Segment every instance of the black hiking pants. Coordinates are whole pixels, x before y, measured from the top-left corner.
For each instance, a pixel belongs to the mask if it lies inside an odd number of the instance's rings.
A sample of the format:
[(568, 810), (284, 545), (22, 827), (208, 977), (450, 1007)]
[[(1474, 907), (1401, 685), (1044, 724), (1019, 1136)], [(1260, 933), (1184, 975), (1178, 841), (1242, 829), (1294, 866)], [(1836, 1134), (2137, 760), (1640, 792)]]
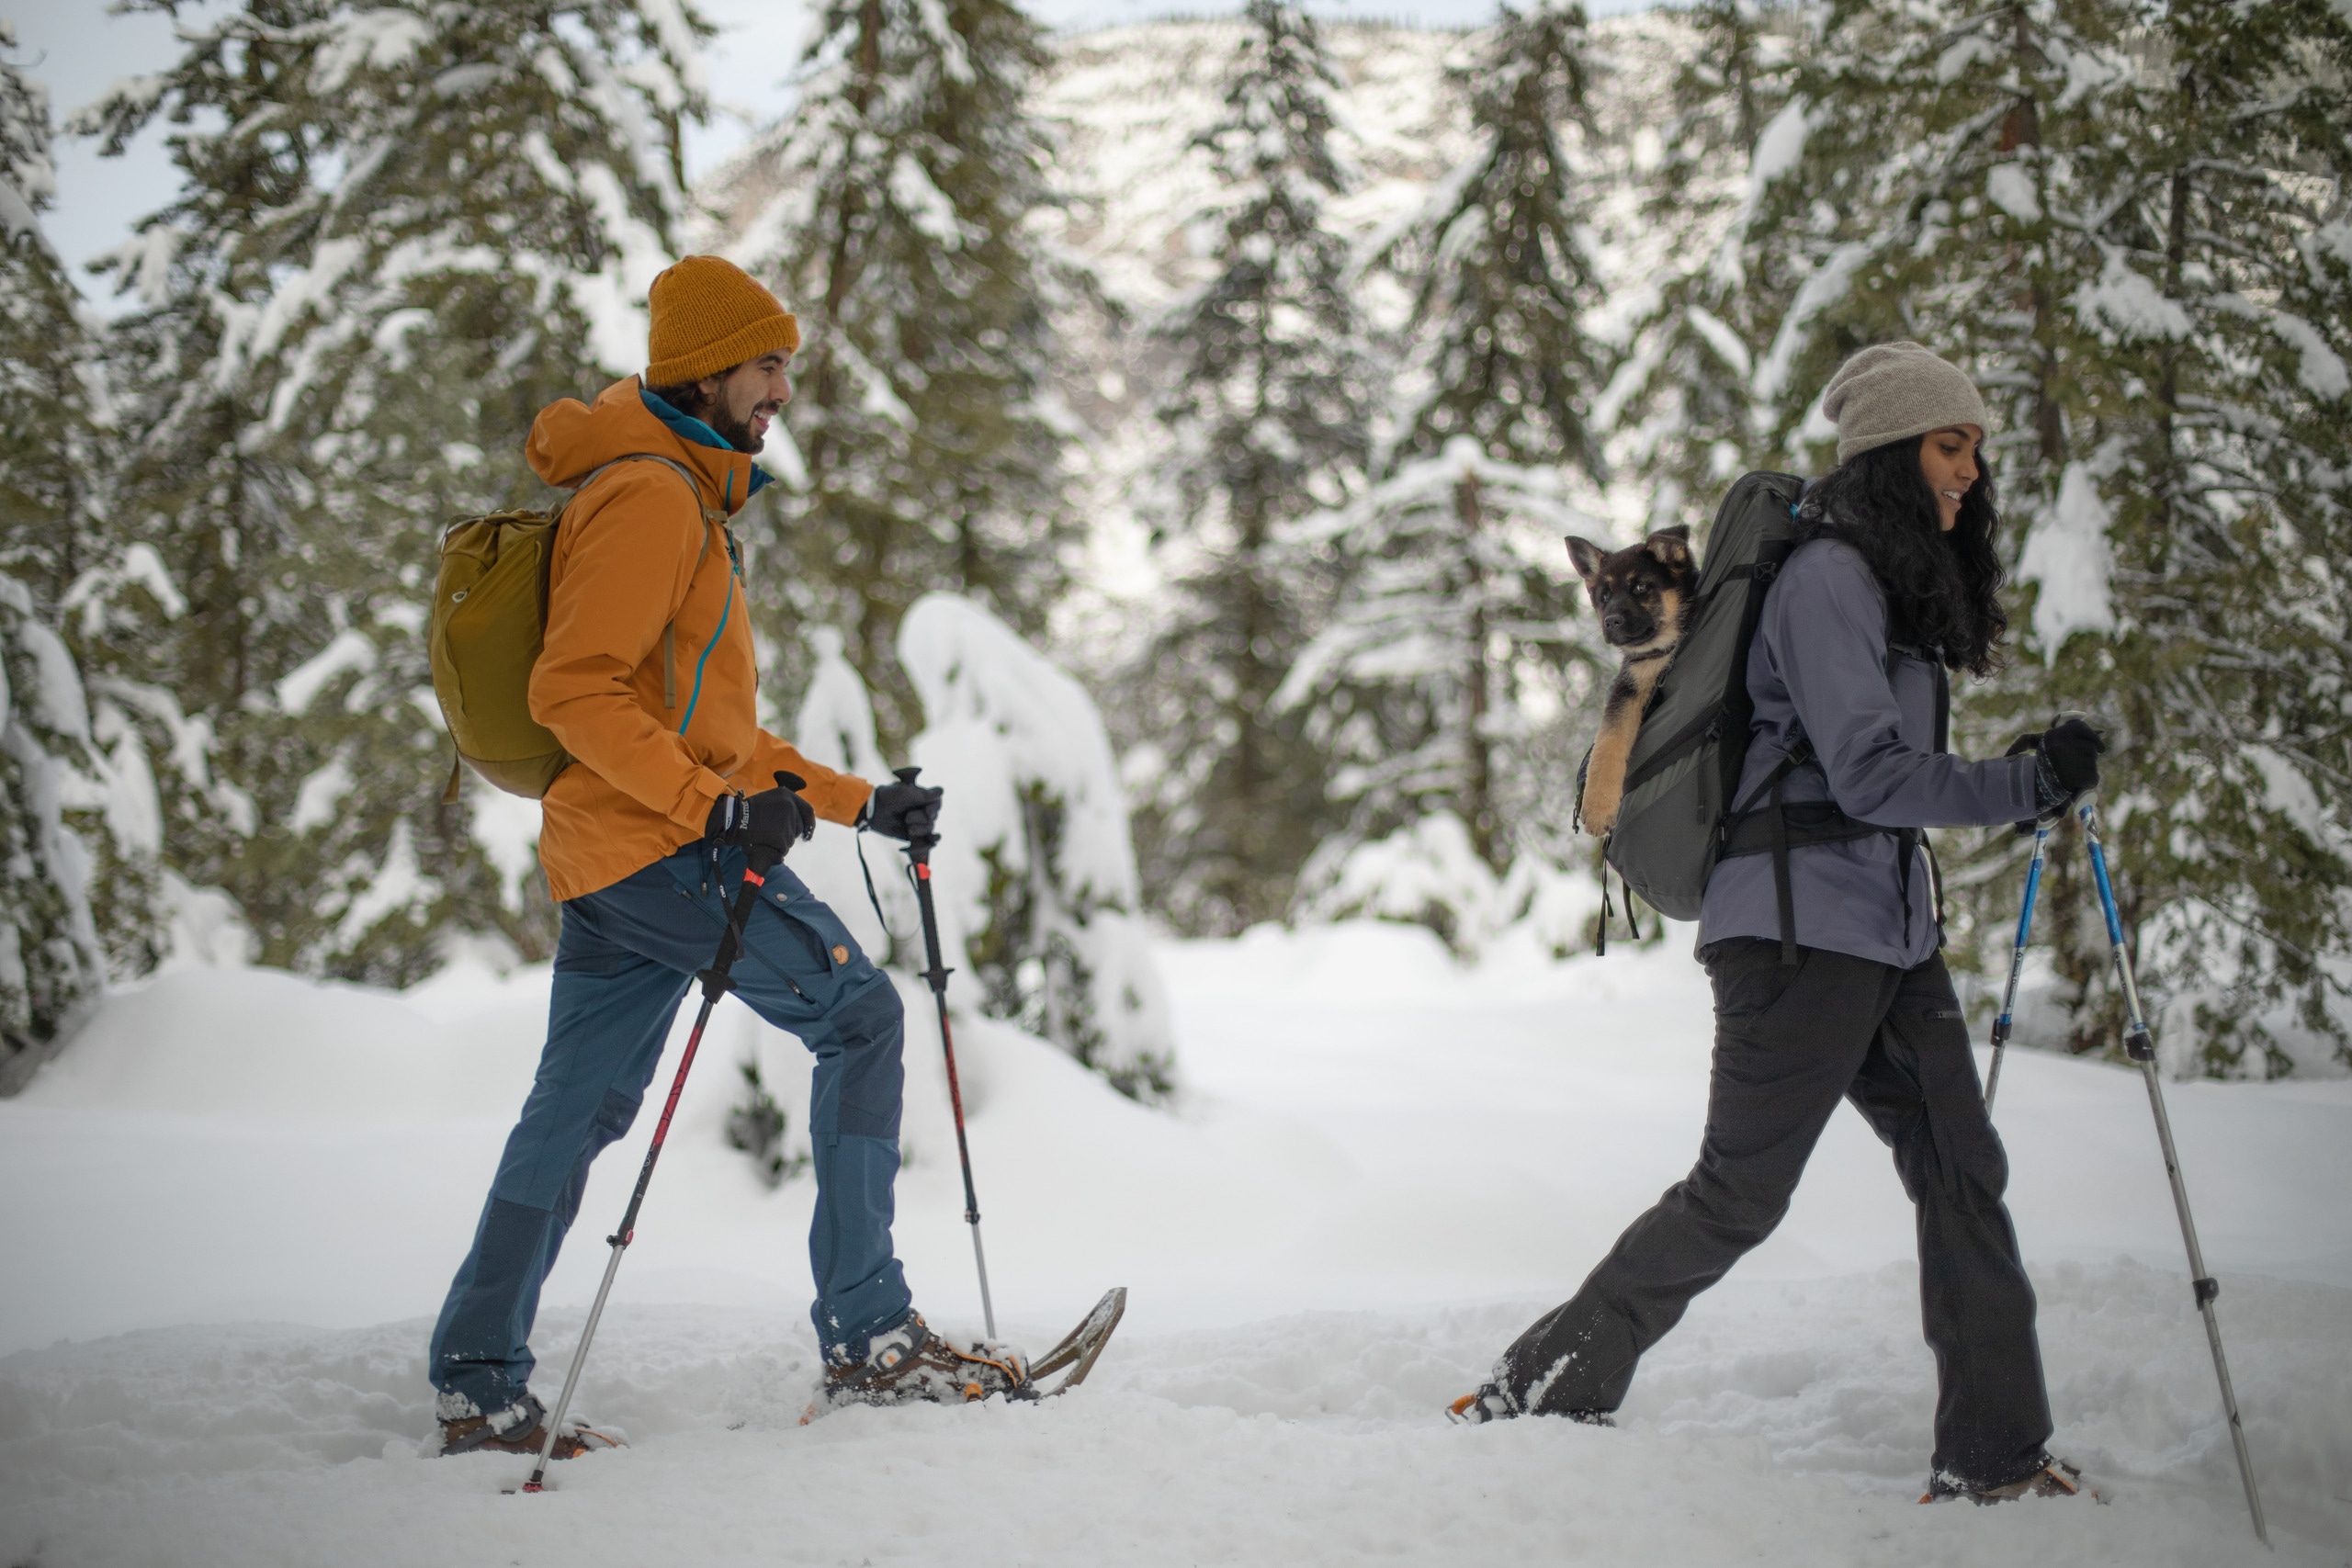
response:
[(1742, 938), (1713, 943), (1701, 953), (1713, 984), (1717, 1021), (1707, 1121), (1698, 1164), (1625, 1231), (1573, 1299), (1539, 1319), (1504, 1353), (1497, 1376), (1518, 1408), (1539, 1415), (1613, 1411), (1624, 1399), (1639, 1357), (1679, 1322), (1690, 1302), (1769, 1235), (1783, 1217), (1804, 1168), (1840, 1097), (1849, 1100), (1894, 1152), (1897, 1171), (1916, 1207), (1924, 1333), (1939, 1367), (1933, 1470), (1969, 1486), (2002, 1485), (2039, 1468), (2052, 1427), (2034, 1325), (2035, 1303), (2004, 1201), (2007, 1159), (1991, 1124), (1952, 985), (1940, 955), (1909, 971), (1822, 949), (1802, 948), (1798, 965), (1783, 965), (1777, 942)]

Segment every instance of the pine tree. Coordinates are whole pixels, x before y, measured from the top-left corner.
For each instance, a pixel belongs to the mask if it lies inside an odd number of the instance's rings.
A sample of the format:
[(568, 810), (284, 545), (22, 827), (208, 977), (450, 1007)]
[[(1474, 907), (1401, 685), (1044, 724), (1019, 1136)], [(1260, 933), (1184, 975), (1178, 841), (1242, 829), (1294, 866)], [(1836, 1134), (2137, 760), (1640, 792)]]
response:
[(805, 620), (843, 627), (852, 660), (873, 688), (884, 750), (896, 755), (922, 720), (893, 649), (899, 620), (913, 599), (936, 587), (970, 594), (1033, 634), (1067, 580), (1062, 553), (1072, 534), (1062, 449), (1072, 424), (1050, 388), (1050, 292), (1058, 285), (1030, 221), (1045, 202), (1048, 147), (1023, 98), (1042, 55), (1036, 24), (1002, 0), (829, 0), (805, 59), (801, 100), (753, 171), (775, 193), (737, 247), (758, 276), (780, 275), (782, 297), (802, 317), (805, 349), (789, 432), (798, 449), (778, 454), (791, 494), (763, 504), (752, 524), (763, 626), (787, 647)]
[(1634, 329), (1633, 344), (1613, 378), (1598, 422), (1628, 436), (1625, 458), (1649, 489), (1650, 528), (1681, 524), (1703, 529), (1723, 490), (1739, 473), (1766, 464), (1751, 389), (1754, 371), (1770, 341), (1766, 289), (1750, 274), (1754, 224), (1763, 195), (1804, 135), (1803, 105), (1789, 112), (1804, 15), (1783, 0), (1703, 0), (1682, 13), (1694, 34), (1674, 73), (1671, 118), (1657, 130), (1657, 164), (1641, 176), (1644, 256), (1657, 267), (1656, 299)]
[[(1575, 508), (1558, 469), (1486, 458), (1474, 437), (1456, 435), (1438, 456), (1408, 461), (1329, 524), (1357, 563), (1330, 624), (1304, 651), (1274, 699), (1277, 709), (1310, 704), (1317, 738), (1344, 760), (1330, 787), (1358, 806), (1351, 831), (1328, 840), (1302, 882), (1326, 913), (1345, 912), (1320, 896), (1348, 877), (1346, 857), (1358, 845), (1440, 815), (1461, 822), (1461, 840), (1484, 873), (1449, 872), (1453, 883), (1484, 887), (1523, 859), (1566, 862), (1565, 802), (1545, 802), (1547, 777), (1573, 776), (1575, 763), (1536, 734), (1530, 709), (1560, 706), (1570, 663), (1589, 657), (1567, 631), (1559, 574), (1544, 558), (1566, 532), (1596, 532), (1596, 523)], [(1471, 924), (1500, 924), (1481, 895), (1474, 910), (1439, 900), (1419, 916), (1460, 947), (1476, 942)], [(1525, 870), (1510, 886), (1521, 906), (1535, 892)]]
[[(40, 229), (40, 215), (54, 198), (49, 102), (44, 85), (15, 64), (0, 59), (0, 569), (30, 590), (43, 613), (53, 615), (79, 575), (97, 559), (104, 531), (99, 499), (107, 468), (100, 429), (107, 403), (99, 345), (85, 322), (73, 282)], [(14, 49), (13, 28), (0, 21), (0, 50)]]
[[(153, 802), (141, 776), (119, 779), (92, 728), (89, 707), (71, 650), (54, 628), (58, 608), (79, 576), (107, 558), (101, 509), (103, 390), (97, 355), (66, 271), (40, 230), (40, 216), (53, 197), (49, 107), (42, 85), (0, 54), (0, 1095), (14, 1094), (68, 1036), (107, 980), (109, 938), (130, 972), (153, 963), (155, 936), (153, 868), (138, 856), (138, 841)], [(131, 897), (97, 903), (114, 916), (102, 934), (91, 883), (120, 873), (141, 884)], [(14, 48), (13, 28), (0, 20), (0, 52)]]
[(190, 881), (225, 887), (256, 930), (265, 960), (372, 981), (404, 982), (432, 967), (445, 931), (501, 929), (527, 954), (549, 944), (551, 908), (503, 880), (470, 837), (467, 812), (435, 806), (451, 758), (432, 701), (423, 633), (437, 526), (451, 517), (537, 497), (520, 449), (537, 409), (642, 358), (642, 323), (633, 303), (662, 263), (679, 204), (677, 143), (681, 118), (699, 111), (689, 55), (707, 28), (662, 0), (568, 0), (556, 6), (359, 6), (352, 0), (252, 0), (220, 20), (183, 24), (184, 57), (164, 75), (117, 93), (93, 117), (111, 152), (159, 117), (184, 127), (171, 143), (187, 185), (179, 200), (145, 221), (119, 265), (142, 307), (120, 327), (119, 360), (151, 436), (124, 476), (122, 508), (187, 608), (165, 619), (117, 604), (93, 606), (101, 667), (131, 692), (172, 763), (169, 859)]
[[(2167, 1010), (2175, 1061), (2214, 1075), (2291, 1071), (2289, 1031), (2318, 1035), (2352, 1064), (2352, 1015), (2338, 959), (2352, 937), (2352, 606), (2341, 565), (2352, 549), (2352, 18), (2323, 4), (2171, 0), (2158, 19), (2149, 111), (2119, 127), (2098, 185), (2100, 271), (2071, 295), (2075, 330), (2098, 344), (2084, 359), (2063, 428), (2070, 446), (2058, 495), (2025, 540), (2020, 574), (2036, 582), (2032, 623), (2047, 667), (2019, 683), (2012, 713), (2040, 712), (2059, 701), (2093, 707), (2114, 725), (2109, 831), (2127, 925), (2137, 934), (2144, 982)], [(2107, 987), (2102, 933), (2092, 926), (2062, 951), (2062, 972), (2076, 985), (2075, 1049), (2115, 1040), (2121, 1004)]]
[(1310, 735), (1348, 761), (1333, 787), (1354, 809), (1344, 842), (1368, 840), (1441, 810), (1459, 817), (1478, 860), (1498, 873), (1541, 827), (1529, 801), (1537, 782), (1512, 764), (1525, 746), (1531, 706), (1567, 695), (1570, 671), (1591, 658), (1566, 627), (1577, 604), (1548, 560), (1557, 548), (1555, 497), (1564, 468), (1598, 478), (1603, 466), (1589, 412), (1607, 378), (1606, 355), (1581, 323), (1601, 289), (1583, 237), (1592, 197), (1562, 140), (1562, 126), (1582, 126), (1590, 69), (1582, 9), (1544, 6), (1522, 14), (1507, 11), (1474, 65), (1454, 74), (1468, 101), (1476, 150), (1442, 182), (1427, 211), (1386, 252), (1410, 280), (1415, 302), (1396, 436), (1384, 479), (1335, 535), (1347, 576), (1331, 627), (1316, 639), (1284, 685), (1282, 703), (1311, 705)]
[(1342, 504), (1360, 490), (1369, 444), (1367, 380), (1345, 241), (1324, 225), (1322, 207), (1348, 183), (1332, 147), (1335, 73), (1312, 20), (1283, 0), (1250, 0), (1249, 28), (1227, 73), (1222, 118), (1193, 140), (1214, 162), (1220, 186), (1201, 224), (1216, 232), (1215, 276), (1167, 311), (1153, 329), (1174, 362), (1158, 416), (1173, 439), (1158, 534), (1166, 555), (1182, 563), (1170, 617), (1123, 684), (1129, 699), (1118, 705), (1125, 738), (1165, 760), (1139, 811), (1138, 841), (1150, 903), (1186, 932), (1228, 934), (1288, 911), (1298, 869), (1333, 825), (1324, 760), (1306, 740), (1302, 712), (1277, 709), (1270, 699), (1326, 610), (1332, 587), (1329, 547), (1301, 546), (1285, 533), (1308, 513)]
[(14, 1094), (64, 1041), (106, 985), (108, 966), (89, 897), (95, 859), (64, 818), (76, 769), (96, 762), (85, 695), (70, 652), (61, 638), (35, 615), (30, 591), (15, 578), (0, 574), (0, 1095)]
[[(1994, 686), (1962, 694), (1962, 744), (1992, 749), (2062, 707), (2090, 707), (2114, 728), (2109, 822), (2127, 922), (2144, 944), (2141, 976), (2154, 999), (2182, 1001), (2165, 1021), (2183, 1058), (2210, 1072), (2287, 1069), (2282, 1019), (2344, 1046), (2343, 985), (2321, 958), (2346, 938), (2347, 727), (2344, 715), (2346, 601), (2333, 562), (2346, 547), (2347, 294), (2339, 243), (2346, 174), (2344, 18), (2312, 6), (2133, 6), (2119, 0), (2016, 0), (1961, 20), (1864, 2), (1833, 10), (1802, 80), (1807, 138), (1801, 169), (1774, 187), (1768, 214), (1787, 301), (1757, 387), (1791, 453), (1824, 461), (1817, 391), (1844, 355), (1871, 341), (1917, 336), (1972, 368), (1995, 412), (1989, 442), (2019, 577), (2020, 657)], [(2060, 839), (2041, 931), (2056, 948), (2075, 1050), (2111, 1048), (2120, 1014), (2079, 851)], [(1987, 834), (1952, 856), (1962, 911), (1989, 947), (2014, 915), (2013, 846)]]

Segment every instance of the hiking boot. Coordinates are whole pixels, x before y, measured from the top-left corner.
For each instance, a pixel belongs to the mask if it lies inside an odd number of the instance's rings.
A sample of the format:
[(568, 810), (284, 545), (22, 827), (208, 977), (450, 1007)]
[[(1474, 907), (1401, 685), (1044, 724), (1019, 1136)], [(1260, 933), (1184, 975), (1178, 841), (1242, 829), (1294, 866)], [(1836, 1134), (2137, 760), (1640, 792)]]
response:
[(1486, 1382), (1475, 1393), (1462, 1396), (1448, 1405), (1445, 1415), (1451, 1423), (1466, 1426), (1485, 1424), (1495, 1420), (1513, 1417), (1520, 1414), (1511, 1404), (1507, 1394), (1495, 1382)]
[(910, 1314), (899, 1325), (873, 1338), (864, 1361), (828, 1368), (823, 1386), (806, 1420), (821, 1411), (855, 1404), (891, 1405), (919, 1401), (955, 1404), (979, 1402), (998, 1393), (1012, 1398), (1033, 1397), (1025, 1359), (1015, 1348), (987, 1340), (960, 1345), (931, 1331), (919, 1314)]
[[(1451, 1404), (1446, 1410), (1448, 1420), (1458, 1425), (1478, 1425), (1499, 1419), (1514, 1417), (1521, 1414), (1498, 1384), (1491, 1382), (1482, 1384), (1477, 1392), (1461, 1397)], [(1567, 1419), (1581, 1424), (1611, 1427), (1615, 1426), (1612, 1414), (1605, 1411), (1584, 1410), (1560, 1413)]]
[[(514, 1404), (495, 1413), (442, 1416), (440, 1456), (477, 1451), (485, 1451), (537, 1455), (545, 1443), (547, 1413), (539, 1399), (527, 1392)], [(571, 1430), (560, 1435), (549, 1456), (556, 1460), (570, 1460), (596, 1449), (623, 1447), (624, 1438), (616, 1432), (598, 1431), (575, 1417), (568, 1423)], [(452, 1402), (445, 1394), (442, 1408), (450, 1409)], [(463, 1407), (472, 1411), (471, 1401), (462, 1401)]]
[(2050, 1459), (2041, 1468), (2018, 1480), (1996, 1486), (1977, 1486), (1941, 1473), (1931, 1476), (1927, 1493), (1918, 1500), (1924, 1505), (1963, 1497), (1982, 1506), (2030, 1497), (2070, 1497), (2087, 1495), (2100, 1500), (2082, 1485), (2079, 1468), (2063, 1461)]

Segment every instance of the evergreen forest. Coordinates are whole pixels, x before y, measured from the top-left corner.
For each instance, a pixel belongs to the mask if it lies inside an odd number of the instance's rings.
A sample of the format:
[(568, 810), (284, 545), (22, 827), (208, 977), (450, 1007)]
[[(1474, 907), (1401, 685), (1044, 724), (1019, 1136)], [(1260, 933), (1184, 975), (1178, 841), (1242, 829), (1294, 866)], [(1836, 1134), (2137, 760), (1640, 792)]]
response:
[[(2105, 816), (2123, 913), (2175, 1065), (2222, 1078), (2352, 1069), (2352, 12), (2337, 0), (1715, 0), (1593, 20), (1573, 3), (1503, 6), (1487, 28), (1446, 34), (1336, 21), (1272, 0), (1228, 17), (1056, 36), (1007, 0), (826, 0), (743, 149), (690, 181), (684, 136), (715, 113), (696, 60), (716, 33), (684, 0), (239, 0), (178, 16), (178, 60), (90, 105), (52, 105), (37, 62), (0, 35), (0, 1094), (17, 1088), (102, 987), (208, 942), (314, 976), (410, 985), (467, 942), (545, 959), (558, 919), (505, 801), (470, 779), (456, 802), (424, 638), (439, 528), (461, 515), (548, 502), (521, 455), (535, 413), (641, 368), (646, 285), (679, 254), (726, 254), (797, 311), (805, 339), (770, 487), (738, 519), (776, 725), (825, 659), (845, 659), (872, 695), (873, 745), (897, 763), (925, 717), (899, 634), (917, 600), (942, 589), (975, 600), (1084, 682), (1117, 750), (1148, 918), (1188, 937), (1359, 914), (1426, 922), (1466, 959), (1510, 930), (1577, 953), (1604, 917), (1593, 841), (1572, 829), (1577, 772), (1613, 665), (1560, 542), (1707, 524), (1730, 480), (1754, 468), (1819, 475), (1834, 461), (1821, 389), (1855, 349), (1910, 337), (1964, 365), (1985, 391), (2013, 631), (2004, 669), (1955, 685), (1954, 749), (1983, 757), (2078, 708), (2111, 732)], [(179, 190), (78, 278), (44, 233), (61, 138), (117, 151), (161, 129)], [(2107, 1052), (2121, 1016), (2076, 839), (2057, 837), (2042, 932), (2067, 1021), (2045, 1044)], [(1996, 977), (2006, 962), (2026, 850), (2006, 830), (1939, 832), (1954, 963)]]

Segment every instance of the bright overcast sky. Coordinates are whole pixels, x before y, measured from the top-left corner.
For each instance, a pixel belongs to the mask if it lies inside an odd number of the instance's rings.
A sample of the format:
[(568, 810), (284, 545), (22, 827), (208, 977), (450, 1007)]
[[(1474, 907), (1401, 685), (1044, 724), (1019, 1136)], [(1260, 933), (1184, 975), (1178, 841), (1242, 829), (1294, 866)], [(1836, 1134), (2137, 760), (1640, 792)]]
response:
[[(58, 119), (98, 97), (119, 77), (165, 69), (175, 55), (171, 20), (155, 13), (113, 16), (106, 0), (0, 0), (0, 15), (15, 24), (18, 61), (47, 84)], [(723, 30), (703, 61), (714, 97), (725, 107), (718, 123), (690, 133), (689, 174), (700, 174), (741, 144), (752, 121), (775, 114), (779, 86), (797, 56), (808, 11), (797, 0), (693, 0), (698, 9)], [(159, 129), (152, 128), (124, 158), (101, 159), (90, 143), (62, 137), (57, 146), (58, 199), (44, 224), (61, 254), (78, 265), (124, 241), (138, 219), (170, 200), (176, 184)], [(1075, 30), (1144, 20), (1173, 11), (1194, 15), (1238, 10), (1240, 0), (1207, 0), (1173, 6), (1165, 0), (1035, 0), (1029, 9), (1050, 26)], [(1475, 25), (1492, 14), (1492, 0), (1374, 0), (1357, 6), (1317, 0), (1317, 14), (1442, 26)], [(1589, 8), (1605, 13), (1636, 8), (1642, 0), (1600, 0)], [(211, 6), (198, 0), (183, 6), (184, 14), (199, 17)]]

